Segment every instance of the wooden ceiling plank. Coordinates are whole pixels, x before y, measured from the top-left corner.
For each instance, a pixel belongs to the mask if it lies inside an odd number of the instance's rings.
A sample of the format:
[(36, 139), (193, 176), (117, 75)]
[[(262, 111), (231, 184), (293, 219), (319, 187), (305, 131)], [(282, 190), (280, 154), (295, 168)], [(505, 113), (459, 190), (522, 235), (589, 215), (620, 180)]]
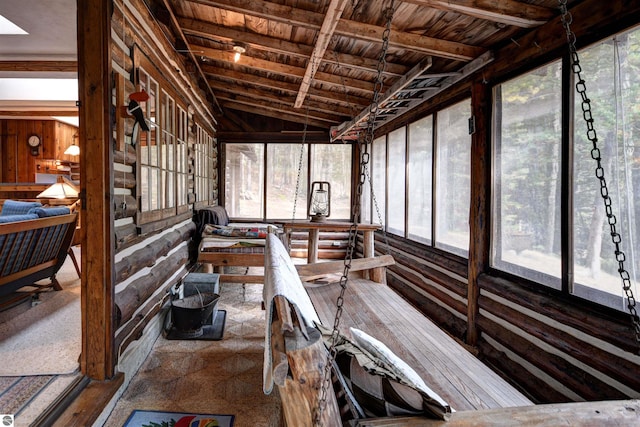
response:
[(325, 15), (324, 20), (317, 37), (314, 49), (309, 59), (300, 87), (299, 91), (294, 104), (294, 108), (301, 108), (304, 102), (305, 98), (314, 78), (316, 72), (321, 63), (343, 11), (347, 4), (347, 0), (331, 0)]
[(296, 115), (304, 117), (309, 116), (317, 120), (321, 120), (328, 123), (337, 124), (341, 122), (344, 118), (343, 116), (318, 112), (309, 110), (307, 115), (307, 111), (297, 110), (293, 110), (291, 104), (287, 104), (280, 102), (258, 100), (254, 98), (234, 94), (228, 95), (224, 93), (219, 93), (220, 99), (254, 106), (271, 110), (276, 110), (286, 112), (291, 115)]
[(0, 71), (23, 72), (62, 72), (77, 73), (78, 69), (78, 65), (77, 61), (0, 61)]
[[(179, 18), (178, 21), (186, 34), (206, 39), (222, 40), (228, 42), (234, 41), (239, 42), (251, 48), (279, 54), (291, 55), (307, 59), (313, 51), (313, 46), (289, 41), (277, 38), (226, 27), (208, 22), (187, 18)], [(335, 52), (327, 52), (322, 61), (327, 63), (377, 74), (377, 59)], [(385, 68), (384, 75), (395, 76), (404, 75), (410, 68), (404, 65), (388, 62)]]
[[(469, 61), (486, 51), (482, 48), (451, 41), (429, 37), (418, 34), (395, 31), (392, 29), (389, 36), (389, 45), (398, 48), (421, 52), (431, 55), (444, 58), (463, 61)], [(355, 21), (351, 21), (342, 19), (338, 24), (334, 33), (347, 37), (361, 39), (369, 41), (381, 43), (383, 33), (386, 28), (378, 26)]]
[[(304, 10), (260, 0), (187, 0), (191, 2), (233, 11), (291, 25), (317, 30), (321, 27), (324, 20), (324, 14)], [(434, 56), (464, 61), (469, 61), (485, 52), (483, 48), (456, 42), (428, 37), (417, 34), (397, 31), (391, 31), (390, 40), (390, 45), (398, 48), (426, 53)], [(347, 37), (361, 40), (372, 41), (381, 43), (384, 27), (380, 27), (355, 21), (340, 19), (334, 33)]]
[[(239, 63), (233, 61), (233, 52), (227, 52), (203, 46), (196, 45), (192, 45), (192, 49), (202, 52), (202, 56), (218, 61), (224, 62), (235, 67), (245, 67), (296, 78), (302, 78), (305, 72), (304, 68), (251, 57), (244, 55)], [(326, 73), (317, 72), (316, 75), (316, 82), (322, 84), (326, 84), (338, 87), (343, 87), (366, 94), (370, 94), (373, 90), (374, 82), (365, 81)]]
[[(224, 92), (270, 101), (291, 103), (295, 102), (296, 91), (291, 95), (286, 96), (263, 89), (234, 86), (226, 85), (218, 81), (209, 80), (209, 84), (214, 90)], [(343, 116), (352, 117), (352, 111), (350, 108), (337, 105), (333, 105), (323, 102), (312, 101), (309, 96), (305, 102), (305, 106), (312, 110), (332, 114), (338, 113)]]
[(300, 115), (289, 114), (289, 111), (274, 110), (261, 107), (248, 105), (232, 101), (223, 101), (223, 107), (226, 108), (242, 111), (258, 115), (270, 117), (303, 124), (306, 122), (309, 125), (326, 129), (331, 125), (324, 121), (315, 119), (311, 117), (307, 117)]
[(446, 11), (453, 11), (462, 14), (486, 20), (519, 27), (524, 28), (533, 28), (541, 25), (552, 19), (556, 14), (553, 9), (543, 7), (513, 0), (403, 0), (403, 2), (434, 8)]
[[(245, 84), (272, 89), (290, 92), (296, 95), (299, 85), (283, 81), (274, 80), (263, 77), (242, 72), (213, 66), (214, 65), (203, 65), (203, 69), (211, 78), (216, 79), (222, 78)], [(338, 93), (330, 91), (311, 88), (309, 94), (314, 100), (339, 104), (357, 112), (365, 106), (369, 104), (370, 100), (363, 97), (351, 95), (347, 96), (343, 93)]]

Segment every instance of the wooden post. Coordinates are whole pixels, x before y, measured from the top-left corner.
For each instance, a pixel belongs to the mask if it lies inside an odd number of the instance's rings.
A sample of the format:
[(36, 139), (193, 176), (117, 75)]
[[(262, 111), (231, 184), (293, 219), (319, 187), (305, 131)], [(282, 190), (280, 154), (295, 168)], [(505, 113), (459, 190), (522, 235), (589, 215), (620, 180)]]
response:
[(112, 186), (112, 135), (110, 125), (111, 93), (111, 24), (112, 0), (77, 0), (78, 24), (78, 45), (79, 113), (79, 129), (81, 153), (81, 221), (85, 236), (92, 236), (83, 240), (81, 248), (82, 252), (82, 341), (81, 372), (93, 379), (101, 381), (113, 376), (115, 363), (114, 348), (114, 311), (113, 306), (114, 290), (113, 279), (114, 257), (113, 216), (110, 197)]
[(490, 156), (489, 149), (491, 96), (489, 86), (481, 82), (475, 82), (472, 87), (472, 112), (475, 123), (475, 130), (472, 135), (471, 160), (471, 194), (469, 219), (470, 225), (470, 237), (468, 271), (468, 290), (467, 295), (468, 305), (467, 322), (467, 345), (476, 346), (479, 335), (477, 328), (477, 317), (479, 310), (478, 301), (480, 292), (478, 284), (478, 276), (485, 271), (489, 261), (489, 235), (490, 229), (488, 190), (490, 182)]
[(318, 262), (318, 252), (320, 228), (309, 228), (308, 255), (308, 263), (310, 264)]

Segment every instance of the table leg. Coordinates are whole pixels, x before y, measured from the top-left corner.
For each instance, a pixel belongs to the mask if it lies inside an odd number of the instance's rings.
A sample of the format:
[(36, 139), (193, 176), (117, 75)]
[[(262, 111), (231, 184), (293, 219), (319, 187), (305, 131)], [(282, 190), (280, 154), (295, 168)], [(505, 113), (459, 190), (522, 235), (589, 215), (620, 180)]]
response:
[(320, 232), (318, 228), (314, 228), (309, 230), (308, 256), (308, 263), (310, 264), (318, 262), (318, 256), (319, 236)]

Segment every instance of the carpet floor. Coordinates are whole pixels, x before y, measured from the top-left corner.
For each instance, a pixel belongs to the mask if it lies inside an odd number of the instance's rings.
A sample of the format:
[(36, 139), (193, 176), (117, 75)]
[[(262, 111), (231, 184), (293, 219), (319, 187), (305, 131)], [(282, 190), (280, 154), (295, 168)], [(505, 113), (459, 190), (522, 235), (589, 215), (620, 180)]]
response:
[(106, 427), (122, 427), (133, 410), (149, 410), (196, 413), (229, 414), (235, 416), (234, 427), (272, 427), (282, 425), (281, 403), (276, 389), (271, 395), (264, 395), (262, 388), (262, 376), (264, 341), (264, 312), (261, 308), (262, 298), (262, 285), (247, 284), (244, 290), (241, 284), (221, 284), (219, 308), (227, 312), (223, 339), (219, 341), (167, 340), (161, 336), (157, 339), (151, 352), (121, 397), (105, 423)]
[[(78, 377), (78, 359), (80, 352), (80, 312), (79, 308), (80, 280), (71, 261), (68, 257), (57, 276), (64, 291), (48, 291), (40, 295), (40, 304), (33, 307), (29, 298), (18, 304), (0, 313), (0, 331), (4, 331), (0, 338), (0, 343), (5, 344), (11, 341), (15, 344), (12, 349), (22, 352), (18, 360), (24, 359), (24, 363), (14, 361), (12, 366), (6, 366), (8, 362), (3, 356), (1, 363), (7, 368), (4, 372), (12, 376), (0, 376), (0, 413), (15, 415), (15, 426), (28, 426), (42, 414)], [(36, 314), (45, 311), (47, 302), (61, 310), (65, 310), (66, 316), (64, 323), (77, 332), (68, 344), (75, 349), (63, 361), (60, 357), (56, 357), (57, 351), (50, 351), (54, 346), (57, 335), (51, 334), (40, 339), (16, 341), (16, 333), (8, 325), (9, 323), (24, 322), (25, 328), (33, 326), (35, 321), (39, 320)], [(48, 368), (38, 372), (50, 374), (38, 375), (21, 375), (21, 373), (35, 372), (34, 367), (39, 369), (44, 366), (44, 359), (48, 360)], [(77, 260), (80, 258), (80, 248), (74, 249)], [(25, 356), (30, 353), (40, 357), (33, 358)], [(31, 341), (33, 346), (30, 351), (27, 344)], [(65, 374), (53, 375), (54, 372), (65, 372)], [(75, 308), (71, 308), (74, 300), (76, 304)], [(18, 332), (17, 337), (22, 338), (22, 334)], [(65, 336), (64, 341), (70, 337)]]

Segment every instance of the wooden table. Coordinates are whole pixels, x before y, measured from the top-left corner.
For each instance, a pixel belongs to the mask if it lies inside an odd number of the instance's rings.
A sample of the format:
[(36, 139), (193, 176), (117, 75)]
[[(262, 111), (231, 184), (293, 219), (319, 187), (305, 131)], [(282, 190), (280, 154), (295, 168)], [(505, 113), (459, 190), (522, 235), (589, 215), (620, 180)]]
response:
[[(283, 222), (282, 226), (284, 230), (284, 242), (286, 247), (289, 248), (289, 238), (291, 230), (304, 230), (309, 232), (308, 256), (307, 260), (309, 264), (318, 263), (318, 245), (320, 232), (340, 232), (349, 231), (353, 223), (349, 222), (328, 221), (320, 222), (314, 222), (307, 220), (299, 220), (301, 221)], [(369, 224), (357, 223), (357, 230), (363, 232), (364, 244), (363, 253), (364, 257), (374, 257), (374, 232), (382, 227), (378, 224)]]

